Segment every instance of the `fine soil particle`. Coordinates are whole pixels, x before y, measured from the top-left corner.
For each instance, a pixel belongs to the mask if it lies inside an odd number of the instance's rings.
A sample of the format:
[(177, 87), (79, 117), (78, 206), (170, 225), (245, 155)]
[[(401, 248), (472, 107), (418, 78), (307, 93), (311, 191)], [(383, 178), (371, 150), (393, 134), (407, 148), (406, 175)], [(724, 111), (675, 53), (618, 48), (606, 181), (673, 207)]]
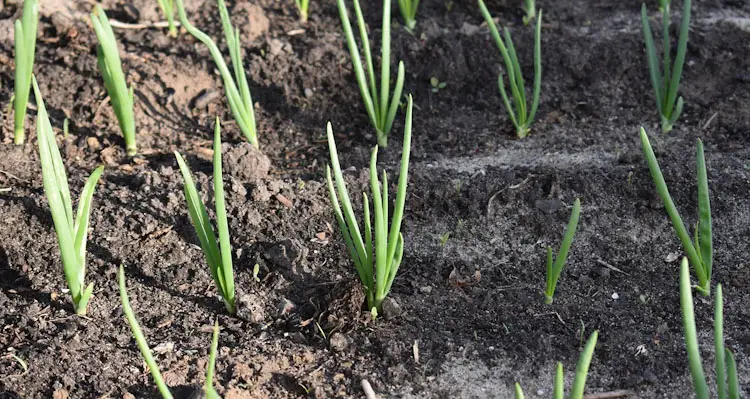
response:
[[(725, 340), (738, 359), (742, 389), (750, 395), (750, 268), (750, 165), (750, 60), (749, 5), (739, 0), (695, 1), (681, 93), (687, 104), (673, 133), (660, 135), (643, 50), (639, 2), (564, 0), (538, 2), (544, 8), (542, 93), (539, 114), (528, 139), (516, 140), (495, 84), (502, 62), (474, 2), (422, 1), (414, 34), (403, 30), (394, 4), (393, 64), (402, 59), (407, 69), (405, 93), (414, 93), (414, 133), (404, 232), (405, 256), (384, 315), (373, 322), (333, 217), (324, 180), (328, 156), (323, 127), (332, 123), (350, 193), (367, 190), (367, 164), (375, 137), (358, 93), (334, 2), (311, 1), (309, 22), (300, 24), (292, 1), (260, 0), (229, 6), (243, 39), (243, 58), (256, 107), (261, 154), (246, 143), (227, 106), (221, 81), (206, 47), (184, 32), (175, 40), (159, 29), (116, 30), (127, 80), (135, 87), (139, 156), (129, 159), (96, 65), (95, 38), (87, 18), (91, 6), (85, 2), (43, 2), (35, 72), (55, 129), (70, 118), (70, 136), (58, 138), (74, 198), (98, 163), (107, 168), (95, 191), (86, 278), (96, 286), (86, 318), (74, 316), (64, 281), (54, 229), (42, 186), (34, 129), (35, 106), (27, 116), (28, 145), (12, 146), (13, 45), (11, 21), (20, 14), (20, 1), (8, 2), (0, 11), (0, 102), (3, 116), (0, 155), (0, 397), (158, 397), (123, 317), (116, 284), (116, 268), (123, 263), (132, 304), (162, 371), (176, 395), (186, 397), (204, 382), (213, 321), (221, 323), (216, 388), (226, 398), (362, 397), (362, 379), (383, 396), (423, 398), (509, 398), (513, 382), (521, 381), (529, 397), (549, 397), (555, 361), (562, 361), (570, 377), (586, 336), (599, 329), (599, 339), (587, 384), (589, 393), (626, 389), (643, 398), (691, 397), (678, 295), (678, 266), (681, 250), (641, 155), (637, 130), (642, 124), (649, 132), (670, 191), (687, 224), (696, 221), (695, 139), (705, 142), (714, 221), (714, 281), (725, 285)], [(228, 217), (240, 309), (237, 317), (226, 316), (188, 216), (173, 150), (185, 155), (210, 214), (214, 218), (211, 164), (213, 125), (217, 115), (221, 118)], [(558, 246), (575, 197), (583, 202), (580, 224), (552, 306), (543, 305), (545, 248)], [(533, 31), (521, 23), (520, 2), (488, 1), (488, 7), (512, 32), (525, 74), (531, 76)], [(128, 23), (149, 23), (161, 18), (155, 1), (126, 3), (102, 2), (110, 17)], [(215, 2), (195, 0), (186, 5), (191, 21), (225, 46)], [(706, 370), (712, 370), (712, 301), (696, 296), (697, 321)], [(380, 164), (396, 183), (404, 116), (399, 111), (388, 149), (380, 150)], [(379, 55), (380, 3), (363, 1), (363, 11)], [(431, 77), (447, 84), (434, 93)], [(657, 20), (656, 5), (648, 3), (654, 25)]]

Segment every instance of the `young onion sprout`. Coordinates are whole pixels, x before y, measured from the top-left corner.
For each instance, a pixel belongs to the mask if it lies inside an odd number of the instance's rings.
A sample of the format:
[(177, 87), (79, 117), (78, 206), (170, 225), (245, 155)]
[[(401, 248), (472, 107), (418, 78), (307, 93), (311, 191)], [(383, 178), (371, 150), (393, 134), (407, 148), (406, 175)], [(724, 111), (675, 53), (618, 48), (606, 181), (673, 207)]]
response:
[(702, 140), (698, 139), (696, 157), (697, 161), (698, 219), (693, 242), (672, 200), (645, 130), (641, 126), (640, 135), (644, 156), (647, 161), (653, 181), (677, 235), (680, 240), (698, 279), (699, 285), (695, 288), (705, 296), (710, 296), (710, 286), (712, 271), (713, 252), (712, 229), (712, 223), (707, 174)]
[(41, 93), (34, 77), (32, 75), (32, 83), (37, 103), (37, 133), (44, 189), (49, 205), (58, 240), (65, 277), (72, 299), (76, 314), (85, 315), (89, 301), (93, 292), (93, 283), (85, 284), (86, 264), (86, 247), (92, 201), (96, 185), (105, 167), (100, 166), (92, 173), (86, 182), (80, 196), (76, 213), (74, 215), (71, 197), (65, 170)]
[(507, 28), (503, 28), (504, 40), (500, 35), (497, 27), (483, 1), (479, 0), (479, 8), (487, 23), (491, 34), (503, 58), (512, 96), (512, 103), (507, 93), (505, 83), (501, 73), (498, 77), (498, 84), (504, 105), (516, 130), (517, 137), (523, 138), (528, 135), (538, 108), (541, 84), (541, 27), (542, 11), (539, 10), (536, 23), (534, 51), (534, 77), (532, 99), (530, 111), (527, 102), (525, 84), (520, 65), (510, 32)]
[(527, 25), (536, 18), (536, 11), (535, 0), (524, 0), (524, 4), (523, 9), (526, 14), (523, 18), (524, 25)]
[[(370, 164), (370, 182), (374, 214), (374, 238), (370, 214), (370, 204), (367, 194), (363, 193), (364, 219), (364, 238), (356, 220), (346, 185), (341, 170), (331, 124), (326, 125), (331, 164), (326, 170), (329, 193), (335, 216), (344, 239), (348, 252), (354, 263), (361, 281), (365, 287), (368, 306), (374, 317), (389, 292), (402, 260), (404, 242), (401, 228), (407, 187), (412, 125), (412, 99), (409, 95), (406, 116), (402, 156), (395, 204), (389, 232), (388, 226), (389, 206), (388, 194), (389, 190), (386, 172), (382, 173), (382, 182), (378, 179), (377, 162), (378, 145), (372, 150)], [(333, 167), (333, 180), (330, 174)]]
[(304, 23), (305, 22), (306, 22), (308, 18), (308, 14), (309, 0), (295, 0), (295, 3), (298, 9), (300, 16), (300, 21)]
[[(688, 262), (687, 258), (683, 258), (680, 268), (680, 301), (683, 317), (683, 321), (685, 332), (685, 340), (689, 366), (693, 380), (694, 390), (697, 399), (709, 399), (709, 391), (704, 372), (698, 344)], [(721, 284), (717, 284), (714, 315), (715, 368), (718, 399), (740, 399), (739, 388), (736, 363), (732, 352), (724, 346), (723, 329), (723, 297)]]
[(671, 64), (671, 46), (669, 34), (670, 10), (671, 0), (659, 0), (662, 17), (663, 53), (663, 70), (660, 71), (658, 58), (656, 52), (652, 31), (649, 23), (646, 4), (642, 3), (641, 18), (648, 63), (648, 67), (651, 81), (655, 94), (656, 103), (661, 119), (661, 128), (664, 133), (670, 132), (682, 111), (684, 102), (682, 97), (677, 97), (678, 88), (684, 64), (687, 47), (690, 19), (691, 0), (683, 0), (683, 11), (674, 64)]
[(213, 163), (214, 193), (216, 217), (219, 239), (217, 240), (205, 206), (198, 193), (188, 166), (180, 154), (175, 151), (175, 155), (184, 181), (184, 192), (189, 214), (210, 269), (211, 274), (223, 299), (227, 311), (231, 314), (236, 314), (234, 277), (230, 241), (226, 212), (222, 174), (221, 133), (219, 119), (217, 118), (215, 127)]
[(411, 31), (415, 28), (416, 24), (416, 16), (419, 4), (419, 0), (398, 0), (400, 12), (404, 20), (407, 30)]
[(157, 0), (158, 3), (168, 23), (169, 35), (173, 37), (177, 37), (178, 33), (176, 26), (174, 22), (174, 0)]
[(343, 0), (337, 0), (338, 8), (352, 62), (353, 68), (358, 85), (370, 122), (376, 130), (378, 146), (386, 148), (388, 137), (400, 103), (405, 71), (403, 62), (399, 61), (396, 83), (394, 87), (393, 95), (389, 98), (390, 90), (390, 34), (391, 0), (383, 0), (383, 7), (381, 53), (380, 96), (378, 100), (378, 91), (367, 29), (358, 0), (353, 0), (354, 9), (359, 29), (361, 44), (365, 59), (367, 70), (363, 68), (359, 49), (353, 34), (347, 8)]
[(546, 276), (545, 303), (550, 304), (553, 302), (554, 295), (557, 283), (561, 273), (565, 265), (566, 259), (576, 231), (579, 219), (581, 209), (580, 200), (576, 199), (574, 203), (572, 212), (567, 226), (562, 241), (557, 257), (553, 257), (552, 247), (548, 247), (547, 253)]
[(97, 4), (91, 16), (92, 23), (99, 43), (96, 48), (98, 66), (103, 77), (104, 83), (126, 144), (126, 151), (129, 156), (135, 155), (137, 151), (135, 125), (133, 106), (134, 97), (132, 87), (128, 88), (122, 68), (115, 36), (104, 10)]
[[(120, 296), (124, 314), (140, 352), (150, 370), (152, 377), (163, 399), (172, 399), (173, 397), (161, 374), (158, 365), (155, 360), (130, 304), (125, 283), (124, 267), (120, 265), (118, 273), (118, 283)], [(218, 347), (219, 328), (218, 321), (214, 323), (211, 347), (209, 354), (206, 381), (203, 388), (203, 393), (207, 399), (220, 399), (213, 386), (213, 380), (215, 368), (216, 355)]]
[(37, 0), (25, 0), (24, 2), (22, 18), (15, 21), (14, 28), (15, 56), (16, 69), (15, 70), (14, 93), (14, 144), (23, 144), (25, 141), (25, 133), (24, 126), (29, 95), (31, 88), (31, 83), (34, 61), (38, 19), (38, 11)]
[(218, 0), (218, 3), (222, 25), (229, 50), (234, 76), (230, 72), (219, 49), (213, 40), (203, 32), (192, 25), (187, 19), (183, 0), (175, 0), (181, 24), (192, 35), (207, 46), (212, 57), (221, 75), (225, 88), (226, 95), (232, 114), (240, 129), (250, 143), (258, 149), (259, 144), (257, 138), (256, 124), (254, 111), (254, 107), (242, 62), (240, 35), (239, 29), (234, 28), (231, 24), (224, 0)]
[[(580, 356), (577, 364), (575, 377), (570, 394), (567, 399), (583, 399), (584, 395), (585, 385), (588, 374), (589, 368), (598, 337), (598, 331), (594, 331), (588, 339), (583, 351)], [(564, 399), (564, 373), (562, 363), (558, 363), (554, 382), (553, 397), (556, 399)], [(524, 395), (519, 383), (515, 383), (515, 399), (523, 399)]]

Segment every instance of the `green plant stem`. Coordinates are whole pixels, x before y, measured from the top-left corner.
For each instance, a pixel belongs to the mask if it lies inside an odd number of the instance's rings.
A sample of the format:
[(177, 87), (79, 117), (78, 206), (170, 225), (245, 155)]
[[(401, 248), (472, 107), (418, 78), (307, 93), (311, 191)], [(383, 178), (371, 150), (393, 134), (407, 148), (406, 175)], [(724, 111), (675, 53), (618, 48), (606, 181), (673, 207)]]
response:
[(711, 253), (711, 230), (710, 208), (708, 208), (708, 197), (707, 180), (703, 155), (702, 142), (698, 142), (697, 156), (698, 160), (699, 194), (699, 217), (700, 223), (698, 240), (701, 251), (708, 259), (704, 261), (701, 254), (697, 251), (687, 230), (672, 200), (665, 181), (645, 130), (641, 126), (640, 133), (642, 148), (654, 183), (675, 231), (692, 266), (699, 281), (699, 285), (695, 288), (705, 296), (710, 296), (710, 271), (705, 265), (710, 265)]
[(19, 145), (25, 143), (25, 132), (24, 127), (33, 71), (38, 20), (38, 11), (37, 0), (25, 0), (21, 19), (15, 21), (14, 26), (14, 38), (15, 60), (16, 65), (14, 83), (14, 144)]
[(35, 78), (32, 75), (32, 83), (37, 103), (37, 134), (44, 189), (49, 205), (52, 216), (60, 250), (64, 273), (71, 295), (76, 314), (85, 315), (88, 303), (93, 293), (93, 283), (85, 284), (86, 264), (86, 247), (92, 200), (96, 184), (104, 170), (104, 166), (99, 166), (90, 176), (86, 182), (80, 196), (76, 214), (74, 215), (69, 187), (65, 170), (41, 93)]
[(389, 134), (400, 102), (405, 74), (403, 62), (399, 61), (397, 77), (392, 96), (389, 97), (390, 93), (390, 26), (391, 4), (390, 0), (383, 0), (383, 10), (381, 56), (380, 92), (378, 92), (367, 30), (358, 0), (353, 1), (354, 8), (367, 69), (363, 68), (360, 53), (353, 32), (344, 0), (337, 0), (337, 4), (352, 62), (353, 69), (369, 120), (376, 130), (377, 141), (380, 147), (386, 147)]
[(576, 373), (575, 377), (569, 398), (572, 399), (583, 399), (584, 391), (589, 368), (598, 337), (598, 331), (594, 331), (589, 338), (579, 359), (576, 369)]
[(553, 260), (552, 249), (548, 248), (547, 258), (546, 277), (545, 303), (550, 305), (553, 301), (554, 295), (557, 283), (566, 261), (569, 250), (576, 232), (581, 210), (580, 199), (576, 199), (574, 203), (572, 212), (567, 226), (562, 241), (557, 257)]
[(680, 302), (682, 310), (685, 333), (685, 340), (690, 370), (697, 399), (709, 399), (709, 394), (708, 389), (704, 373), (702, 367), (702, 363), (698, 345), (691, 285), (687, 258), (683, 258), (680, 267)]
[[(221, 53), (213, 40), (207, 35), (192, 25), (188, 20), (184, 7), (183, 0), (175, 0), (180, 21), (184, 28), (207, 47), (221, 75), (225, 88), (226, 97), (235, 120), (248, 141), (257, 148), (259, 148), (253, 104), (250, 98), (250, 92), (242, 69), (241, 60), (237, 63), (234, 62), (238, 57), (240, 51), (239, 34), (237, 30), (233, 33), (227, 31), (227, 23), (222, 20), (226, 36), (228, 40), (233, 37), (228, 44), (233, 62), (234, 70), (238, 81), (234, 80)], [(219, 0), (219, 9), (225, 8), (223, 1)], [(222, 19), (224, 19), (224, 14), (222, 10)], [(237, 89), (239, 84), (242, 89)]]
[(97, 4), (94, 11), (91, 15), (91, 19), (99, 44), (97, 48), (97, 56), (98, 66), (103, 77), (104, 83), (126, 144), (126, 151), (129, 156), (134, 156), (137, 152), (135, 125), (133, 110), (134, 93), (132, 87), (128, 88), (122, 68), (115, 36), (104, 10)]
[(120, 265), (118, 273), (118, 281), (120, 296), (124, 313), (141, 354), (149, 368), (153, 379), (162, 397), (166, 399), (171, 399), (172, 395), (161, 374), (143, 333), (132, 309), (129, 300), (125, 284), (124, 267)]

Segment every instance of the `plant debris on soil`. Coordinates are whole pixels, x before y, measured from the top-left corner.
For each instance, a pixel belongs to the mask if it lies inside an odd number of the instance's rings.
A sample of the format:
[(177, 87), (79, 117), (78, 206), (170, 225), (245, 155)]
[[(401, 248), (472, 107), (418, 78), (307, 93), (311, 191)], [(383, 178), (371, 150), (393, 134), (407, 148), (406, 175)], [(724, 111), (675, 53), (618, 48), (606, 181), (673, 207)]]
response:
[[(42, 185), (34, 124), (36, 107), (28, 107), (26, 146), (12, 145), (13, 20), (20, 14), (21, 0), (6, 0), (0, 8), (0, 100), (2, 119), (0, 157), (0, 398), (156, 397), (157, 393), (124, 319), (117, 291), (117, 267), (124, 264), (131, 302), (168, 385), (184, 395), (203, 382), (213, 321), (221, 324), (215, 388), (225, 398), (363, 397), (362, 379), (384, 398), (509, 398), (517, 380), (531, 398), (550, 396), (556, 360), (564, 363), (569, 379), (586, 337), (600, 330), (586, 392), (630, 391), (633, 398), (691, 397), (679, 302), (678, 277), (681, 248), (655, 190), (639, 145), (638, 126), (647, 128), (672, 196), (687, 224), (697, 221), (694, 156), (696, 138), (704, 140), (714, 221), (714, 281), (724, 284), (726, 343), (735, 353), (745, 396), (750, 395), (750, 201), (750, 3), (734, 0), (694, 1), (686, 65), (680, 89), (686, 106), (672, 133), (661, 135), (646, 64), (637, 2), (565, 0), (537, 2), (544, 11), (542, 43), (543, 73), (539, 113), (528, 138), (516, 140), (495, 83), (502, 63), (474, 1), (422, 1), (414, 33), (407, 32), (394, 12), (392, 63), (403, 59), (407, 71), (404, 92), (415, 95), (412, 158), (404, 224), (404, 259), (381, 317), (373, 321), (334, 219), (324, 182), (326, 160), (325, 123), (331, 120), (351, 193), (366, 190), (369, 153), (376, 140), (359, 96), (335, 3), (312, 0), (308, 23), (300, 24), (294, 1), (262, 0), (230, 2), (231, 19), (242, 35), (245, 66), (256, 106), (260, 152), (245, 141), (226, 104), (221, 80), (205, 47), (183, 31), (176, 39), (148, 25), (162, 19), (156, 1), (101, 2), (109, 17), (137, 28), (115, 30), (127, 79), (134, 87), (139, 156), (129, 158), (96, 65), (95, 36), (88, 21), (92, 2), (41, 1), (35, 73), (59, 139), (74, 198), (95, 166), (107, 166), (93, 198), (87, 279), (96, 287), (86, 318), (75, 316), (65, 286), (56, 238)], [(213, 119), (221, 117), (227, 210), (236, 272), (238, 317), (226, 316), (189, 219), (173, 150), (186, 156), (202, 195), (210, 193)], [(575, 197), (581, 199), (583, 214), (552, 306), (543, 305), (545, 247), (559, 243)], [(493, 0), (486, 5), (512, 31), (517, 47), (531, 48), (533, 28), (523, 26), (520, 1)], [(217, 7), (213, 0), (192, 0), (186, 6), (191, 21), (225, 47)], [(696, 295), (697, 325), (706, 368), (712, 367), (712, 302)], [(404, 114), (399, 111), (388, 148), (380, 152), (381, 167), (397, 174)], [(377, 1), (362, 3), (369, 29), (379, 33), (380, 7)], [(519, 51), (523, 70), (532, 71), (531, 51)], [(62, 138), (63, 119), (70, 119), (70, 135)], [(434, 77), (445, 86), (432, 91)]]

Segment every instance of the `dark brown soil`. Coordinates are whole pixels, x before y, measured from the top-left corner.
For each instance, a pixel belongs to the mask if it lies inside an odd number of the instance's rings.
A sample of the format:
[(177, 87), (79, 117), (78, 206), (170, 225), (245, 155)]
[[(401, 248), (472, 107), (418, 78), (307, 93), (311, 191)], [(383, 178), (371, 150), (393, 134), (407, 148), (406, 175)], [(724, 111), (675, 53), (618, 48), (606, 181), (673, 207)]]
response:
[[(549, 397), (555, 360), (572, 373), (583, 340), (595, 329), (601, 331), (588, 383), (588, 393), (627, 389), (644, 398), (691, 397), (678, 297), (677, 262), (681, 250), (642, 159), (636, 130), (643, 124), (650, 133), (672, 195), (687, 223), (696, 219), (695, 140), (705, 141), (714, 219), (715, 281), (724, 284), (727, 345), (737, 353), (745, 395), (750, 394), (750, 268), (750, 146), (750, 5), (739, 0), (694, 1), (687, 61), (680, 91), (686, 100), (685, 112), (670, 135), (657, 134), (658, 122), (646, 69), (639, 18), (640, 2), (563, 0), (538, 2), (544, 10), (542, 102), (530, 137), (515, 140), (495, 84), (501, 61), (473, 1), (423, 0), (414, 35), (394, 23), (393, 55), (407, 64), (406, 90), (415, 96), (413, 148), (405, 224), (405, 258), (391, 296), (399, 309), (373, 322), (362, 308), (362, 292), (331, 213), (323, 177), (328, 155), (324, 139), (324, 123), (332, 120), (351, 193), (366, 189), (367, 158), (375, 139), (356, 88), (334, 1), (311, 1), (311, 21), (299, 25), (292, 1), (259, 0), (230, 7), (244, 38), (245, 60), (257, 111), (261, 149), (271, 160), (270, 173), (251, 168), (255, 159), (227, 110), (222, 84), (205, 47), (185, 33), (173, 40), (157, 29), (117, 30), (129, 82), (135, 86), (140, 155), (129, 160), (96, 67), (94, 35), (86, 20), (92, 4), (66, 1), (44, 2), (35, 70), (55, 127), (70, 117), (71, 134), (60, 142), (75, 198), (96, 164), (108, 165), (96, 192), (90, 233), (87, 279), (96, 286), (87, 318), (75, 317), (66, 292), (55, 234), (42, 186), (34, 133), (24, 147), (12, 146), (12, 21), (21, 10), (8, 4), (0, 12), (0, 103), (3, 113), (0, 167), (0, 265), (0, 397), (153, 397), (157, 394), (122, 315), (116, 284), (116, 267), (124, 263), (131, 301), (169, 385), (177, 389), (203, 383), (212, 321), (217, 318), (222, 327), (216, 384), (227, 398), (363, 397), (359, 382), (366, 378), (382, 396), (425, 398), (509, 398), (513, 381), (521, 381), (530, 397)], [(239, 317), (226, 317), (189, 221), (173, 151), (186, 155), (205, 199), (210, 203), (212, 119), (218, 114), (224, 122), (225, 183), (240, 308)], [(545, 247), (558, 245), (574, 199), (580, 197), (584, 213), (552, 306), (543, 305)], [(532, 30), (522, 25), (517, 3), (496, 0), (487, 5), (512, 30), (525, 71), (530, 71)], [(130, 23), (159, 20), (156, 1), (138, 0), (132, 4), (103, 2), (111, 18)], [(188, 6), (192, 22), (215, 38), (223, 37), (214, 1), (194, 0)], [(711, 301), (697, 298), (698, 325), (707, 370), (711, 370)], [(403, 114), (399, 114), (389, 148), (381, 153), (381, 165), (395, 175), (400, 153)], [(365, 3), (365, 14), (374, 36), (379, 36), (380, 7)], [(430, 91), (431, 76), (448, 83), (437, 94)], [(34, 132), (33, 106), (26, 129)], [(11, 354), (28, 363), (27, 373)], [(251, 273), (260, 264), (260, 283)]]

